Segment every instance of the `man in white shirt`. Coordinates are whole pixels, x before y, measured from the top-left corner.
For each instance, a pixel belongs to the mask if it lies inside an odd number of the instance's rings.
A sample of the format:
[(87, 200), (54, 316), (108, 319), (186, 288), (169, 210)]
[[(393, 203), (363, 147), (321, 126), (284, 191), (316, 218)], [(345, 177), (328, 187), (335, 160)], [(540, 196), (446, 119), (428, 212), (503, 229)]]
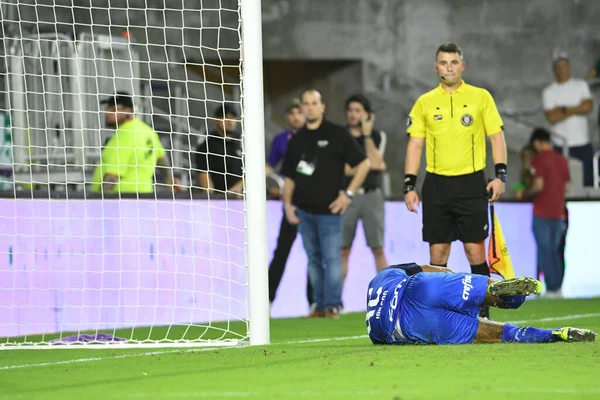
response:
[[(570, 78), (570, 65), (566, 53), (560, 53), (553, 59), (553, 67), (557, 80), (543, 90), (543, 104), (546, 119), (550, 123), (555, 134), (564, 138), (569, 149), (569, 156), (583, 162), (583, 180), (585, 186), (593, 186), (593, 157), (594, 151), (590, 141), (587, 116), (593, 109), (592, 98), (588, 85), (583, 79)], [(560, 146), (564, 143), (554, 143), (555, 146)]]

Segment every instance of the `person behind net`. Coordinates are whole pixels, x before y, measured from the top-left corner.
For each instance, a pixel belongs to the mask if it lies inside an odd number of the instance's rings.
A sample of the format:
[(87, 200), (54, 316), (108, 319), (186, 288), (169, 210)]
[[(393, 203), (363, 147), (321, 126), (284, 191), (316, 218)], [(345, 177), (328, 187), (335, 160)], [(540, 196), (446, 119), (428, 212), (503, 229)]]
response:
[[(285, 177), (284, 192), (284, 211), (289, 224), (297, 224), (308, 259), (308, 271), (313, 291), (316, 308), (309, 316), (316, 317), (339, 318), (341, 302), (342, 278), (341, 244), (342, 234), (342, 215), (351, 202), (354, 195), (363, 182), (369, 170), (370, 162), (356, 142), (345, 129), (324, 119), (325, 106), (318, 91), (309, 89), (302, 94), (302, 111), (306, 118), (306, 125), (296, 133), (290, 142), (284, 160), (281, 171)], [(345, 164), (358, 168), (348, 187), (343, 185)]]
[(540, 293), (542, 289), (541, 282), (527, 277), (498, 281), (481, 275), (453, 272), (447, 268), (410, 263), (391, 266), (381, 271), (369, 284), (367, 292), (367, 302), (366, 325), (368, 334), (373, 344), (440, 344), (511, 343), (589, 342), (595, 341), (596, 333), (588, 329), (565, 327), (553, 329), (540, 329), (529, 326), (519, 326), (509, 323), (500, 323), (477, 317), (482, 305), (511, 309), (519, 308), (525, 301), (526, 296)]
[(178, 191), (179, 187), (172, 187), (179, 182), (174, 178), (165, 150), (153, 128), (134, 115), (134, 106), (132, 97), (125, 92), (119, 92), (114, 96), (100, 102), (107, 106), (105, 123), (107, 127), (115, 129), (115, 133), (107, 142), (102, 151), (100, 164), (95, 169), (92, 182), (92, 191), (98, 193), (154, 193), (155, 168), (162, 177), (162, 181)]
[[(276, 248), (274, 252), (272, 260), (269, 266), (269, 299), (271, 304), (275, 299), (277, 290), (283, 275), (290, 252), (297, 235), (297, 226), (289, 223), (284, 213), (281, 220), (280, 228)], [(296, 132), (304, 126), (305, 122), (305, 118), (301, 111), (299, 99), (294, 99), (287, 108), (285, 117), (289, 127), (285, 130), (274, 137), (265, 168), (267, 176), (273, 174), (276, 167), (283, 159), (287, 150), (288, 144)], [(308, 278), (307, 283), (307, 298), (308, 302), (311, 306), (311, 312), (314, 311), (315, 303), (312, 302), (312, 287)], [(280, 193), (275, 193), (271, 192), (272, 195), (280, 196)]]
[(195, 167), (199, 170), (198, 179), (199, 187), (209, 193), (215, 192), (236, 198), (243, 193), (243, 153), (240, 135), (236, 130), (238, 123), (238, 113), (232, 104), (224, 103), (216, 108), (213, 114), (213, 121), (215, 129), (209, 132), (204, 142), (197, 146), (195, 157)]
[[(487, 90), (467, 84), (462, 79), (465, 64), (462, 50), (454, 42), (440, 45), (436, 52), (434, 68), (438, 75), (440, 83), (437, 87), (419, 97), (409, 115), (407, 123), (407, 132), (410, 137), (406, 152), (404, 190), (406, 207), (415, 213), (420, 199), (415, 189), (422, 151), (426, 143), (426, 174), (422, 189), (423, 207), (423, 240), (430, 244), (430, 264), (446, 267), (453, 241), (460, 239), (473, 273), (490, 276), (489, 268), (487, 264), (484, 241), (488, 236), (488, 203), (497, 201), (504, 191), (507, 178), (507, 153), (502, 120), (491, 94)], [(484, 170), (486, 166), (486, 137), (490, 139), (495, 167), (495, 178), (487, 184)], [(489, 318), (489, 308), (484, 306), (480, 316)]]
[[(364, 95), (356, 94), (351, 96), (346, 100), (345, 105), (347, 128), (360, 147), (363, 148), (371, 164), (370, 170), (363, 184), (344, 214), (344, 221), (342, 241), (342, 255), (344, 279), (347, 275), (349, 258), (357, 227), (358, 221), (361, 220), (367, 244), (373, 255), (377, 272), (387, 266), (384, 250), (385, 214), (385, 199), (381, 188), (383, 179), (382, 174), (386, 169), (386, 164), (383, 157), (387, 141), (385, 132), (374, 129), (375, 115), (372, 109), (370, 101)], [(349, 183), (355, 171), (347, 165), (345, 171), (347, 184)]]

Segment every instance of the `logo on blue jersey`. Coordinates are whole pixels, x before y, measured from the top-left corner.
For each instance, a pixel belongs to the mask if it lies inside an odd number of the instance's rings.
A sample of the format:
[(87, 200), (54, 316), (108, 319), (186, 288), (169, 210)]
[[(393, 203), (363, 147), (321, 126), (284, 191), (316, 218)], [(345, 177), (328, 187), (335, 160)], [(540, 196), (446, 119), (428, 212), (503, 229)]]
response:
[(470, 295), (470, 292), (473, 287), (472, 282), (472, 276), (470, 275), (465, 275), (465, 276), (462, 281), (463, 287), (463, 291), (462, 296), (463, 300), (468, 300)]
[(398, 305), (398, 293), (400, 289), (407, 280), (407, 278), (405, 278), (396, 286), (393, 297), (390, 303), (390, 307), (388, 312), (389, 314), (389, 320), (391, 323), (394, 319), (395, 311)]

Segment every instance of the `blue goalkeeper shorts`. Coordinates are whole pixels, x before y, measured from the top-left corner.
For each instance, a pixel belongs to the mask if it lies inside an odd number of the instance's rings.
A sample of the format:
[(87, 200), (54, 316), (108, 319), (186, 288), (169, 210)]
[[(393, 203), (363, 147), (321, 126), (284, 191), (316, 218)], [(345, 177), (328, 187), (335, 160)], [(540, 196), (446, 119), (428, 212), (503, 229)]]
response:
[(406, 288), (400, 310), (400, 326), (404, 335), (411, 341), (426, 344), (464, 344), (473, 342), (479, 326), (478, 313), (486, 295), (488, 282), (488, 276), (457, 273), (419, 273), (410, 280)]

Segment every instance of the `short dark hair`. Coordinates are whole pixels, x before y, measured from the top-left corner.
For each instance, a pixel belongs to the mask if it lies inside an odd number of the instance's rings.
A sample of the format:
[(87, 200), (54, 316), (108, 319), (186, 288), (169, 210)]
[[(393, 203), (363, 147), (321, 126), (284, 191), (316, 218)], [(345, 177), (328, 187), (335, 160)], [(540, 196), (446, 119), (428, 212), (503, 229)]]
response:
[(551, 141), (551, 137), (550, 133), (547, 129), (543, 128), (539, 127), (541, 128), (535, 128), (532, 133), (530, 139), (529, 143), (532, 144), (534, 141), (549, 142)]
[(228, 114), (235, 116), (233, 117), (238, 117), (238, 113), (234, 106), (230, 104), (225, 104), (217, 107), (214, 112), (213, 116), (216, 118), (221, 119)]
[(108, 105), (108, 107), (121, 105), (124, 107), (129, 108), (133, 110), (134, 106), (133, 100), (131, 96), (128, 92), (122, 91), (118, 91), (115, 95), (107, 98), (101, 101), (100, 104)]
[(463, 55), (462, 49), (456, 44), (454, 43), (445, 43), (441, 45), (437, 48), (436, 54), (435, 56), (437, 61), (437, 57), (441, 52), (448, 53), (455, 53), (462, 57)]
[(345, 109), (347, 110), (350, 104), (354, 102), (361, 104), (367, 113), (371, 113), (372, 111), (372, 107), (370, 102), (368, 98), (362, 94), (354, 94), (349, 97), (348, 98), (345, 103)]

